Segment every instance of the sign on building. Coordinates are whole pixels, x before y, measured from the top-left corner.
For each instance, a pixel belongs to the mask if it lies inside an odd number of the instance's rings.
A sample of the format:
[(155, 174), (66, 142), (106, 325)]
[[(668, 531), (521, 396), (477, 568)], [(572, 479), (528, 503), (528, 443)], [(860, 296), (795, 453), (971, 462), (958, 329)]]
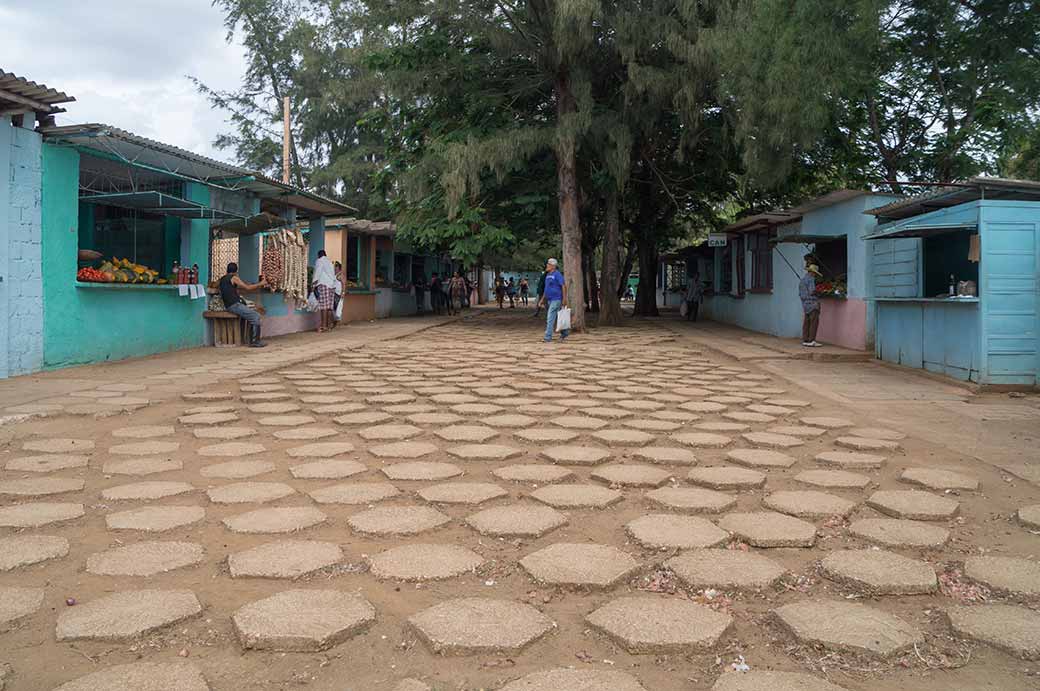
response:
[(728, 236), (724, 233), (709, 233), (707, 243), (709, 247), (723, 247), (727, 245)]

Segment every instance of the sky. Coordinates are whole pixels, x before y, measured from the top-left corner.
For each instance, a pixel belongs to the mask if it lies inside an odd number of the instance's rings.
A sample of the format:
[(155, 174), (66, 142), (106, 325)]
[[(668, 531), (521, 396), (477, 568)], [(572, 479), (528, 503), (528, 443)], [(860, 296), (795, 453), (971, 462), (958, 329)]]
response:
[(57, 115), (58, 124), (104, 123), (222, 160), (231, 160), (233, 152), (216, 150), (212, 142), (220, 132), (231, 132), (223, 113), (213, 110), (185, 75), (195, 76), (214, 89), (236, 88), (246, 65), (242, 46), (226, 43), (222, 13), (206, 0), (0, 0), (0, 69), (56, 89), (78, 99), (64, 106), (69, 112)]

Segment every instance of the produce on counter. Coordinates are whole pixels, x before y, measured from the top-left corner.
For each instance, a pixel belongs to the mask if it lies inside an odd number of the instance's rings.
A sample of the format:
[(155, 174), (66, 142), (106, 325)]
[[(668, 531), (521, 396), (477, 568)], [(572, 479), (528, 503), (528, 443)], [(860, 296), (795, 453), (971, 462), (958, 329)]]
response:
[(77, 272), (77, 280), (84, 282), (99, 282), (137, 284), (147, 284), (166, 283), (163, 279), (158, 278), (159, 272), (151, 269), (146, 266), (134, 263), (127, 259), (114, 258), (106, 260), (97, 268), (88, 267), (81, 269)]

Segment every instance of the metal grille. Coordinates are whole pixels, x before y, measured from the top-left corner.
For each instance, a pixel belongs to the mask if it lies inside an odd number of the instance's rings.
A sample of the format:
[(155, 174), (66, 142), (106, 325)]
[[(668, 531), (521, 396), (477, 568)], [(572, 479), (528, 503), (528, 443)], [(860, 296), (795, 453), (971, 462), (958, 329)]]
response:
[(211, 277), (218, 277), (224, 275), (226, 271), (227, 264), (231, 262), (237, 263), (239, 258), (239, 238), (237, 236), (226, 238), (214, 238), (211, 243), (210, 268), (210, 273)]

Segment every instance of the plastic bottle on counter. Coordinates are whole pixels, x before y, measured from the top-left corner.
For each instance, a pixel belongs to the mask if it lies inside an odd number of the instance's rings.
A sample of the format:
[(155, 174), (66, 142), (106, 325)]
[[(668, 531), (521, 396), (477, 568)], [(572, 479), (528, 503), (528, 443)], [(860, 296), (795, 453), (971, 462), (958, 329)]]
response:
[(956, 289), (956, 283), (955, 278), (953, 274), (950, 275), (950, 280), (948, 289), (948, 293), (951, 298), (957, 294)]
[(172, 272), (173, 280), (174, 284), (180, 284), (180, 262), (174, 259), (172, 267)]

